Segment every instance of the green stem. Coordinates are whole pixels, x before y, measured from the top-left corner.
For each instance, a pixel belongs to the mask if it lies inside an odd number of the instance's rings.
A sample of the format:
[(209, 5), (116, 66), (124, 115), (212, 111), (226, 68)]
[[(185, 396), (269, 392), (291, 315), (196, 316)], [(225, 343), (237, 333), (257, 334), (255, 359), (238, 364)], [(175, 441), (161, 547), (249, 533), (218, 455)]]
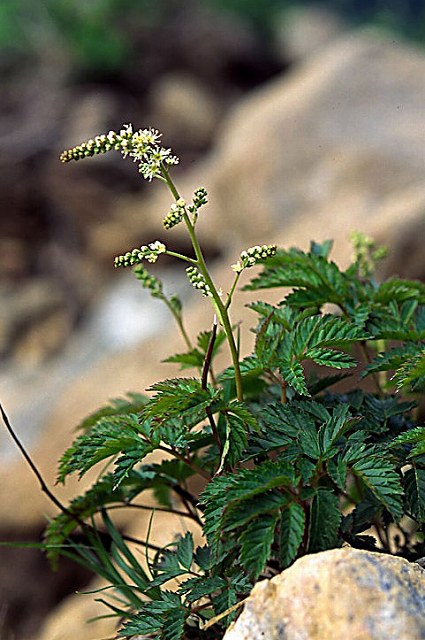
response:
[(177, 324), (188, 349), (191, 351), (193, 348), (191, 341), (187, 333), (183, 324), (183, 320), (181, 314), (175, 309), (173, 305), (165, 295), (162, 299), (166, 305), (174, 318)]
[[(239, 363), (239, 356), (237, 347), (233, 335), (230, 319), (226, 307), (223, 303), (219, 294), (211, 278), (200, 246), (195, 231), (194, 227), (185, 209), (183, 210), (183, 218), (187, 228), (195, 254), (198, 268), (211, 292), (216, 312), (221, 323), (224, 328), (230, 349), (235, 375), (236, 393), (238, 400), (243, 401), (242, 380)], [(162, 170), (163, 175), (172, 194), (176, 201), (180, 199), (180, 195), (169, 175), (167, 170), (164, 166)]]
[(225, 306), (226, 311), (230, 306), (235, 289), (241, 274), (241, 272), (237, 272), (233, 283), (229, 293), (228, 294), (227, 300)]
[[(384, 394), (381, 386), (379, 377), (377, 376), (376, 372), (372, 372), (371, 377), (375, 386), (378, 396), (383, 397)], [(367, 364), (371, 364), (371, 359), (368, 352), (366, 342), (362, 340), (359, 344), (364, 357)]]
[(165, 254), (182, 260), (196, 265), (197, 261), (182, 254), (168, 250), (167, 251), (166, 249)]

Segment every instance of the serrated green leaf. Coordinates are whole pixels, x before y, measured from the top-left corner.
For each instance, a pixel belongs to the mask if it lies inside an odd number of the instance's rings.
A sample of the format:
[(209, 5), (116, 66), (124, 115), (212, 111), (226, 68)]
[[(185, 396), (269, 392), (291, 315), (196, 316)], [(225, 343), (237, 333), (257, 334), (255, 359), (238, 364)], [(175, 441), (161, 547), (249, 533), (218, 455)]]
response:
[[(284, 461), (278, 460), (274, 461), (268, 461), (258, 465), (252, 469), (240, 469), (227, 479), (231, 482), (228, 487), (227, 498), (229, 502), (236, 501), (245, 500), (266, 492), (270, 489), (287, 486), (295, 483), (295, 472), (293, 466)], [(217, 480), (215, 479), (207, 486), (209, 486)]]
[(362, 378), (374, 372), (395, 370), (400, 367), (417, 352), (417, 345), (407, 344), (401, 347), (395, 347), (390, 349), (384, 353), (379, 353), (367, 367), (365, 371), (362, 374)]
[(178, 608), (170, 611), (164, 616), (164, 622), (161, 635), (161, 640), (179, 640), (183, 637), (186, 618), (187, 618), (190, 612), (182, 608)]
[(354, 422), (350, 415), (350, 408), (348, 404), (338, 404), (332, 414), (325, 424), (320, 428), (319, 435), (320, 448), (323, 457), (326, 457), (334, 444)]
[(402, 497), (402, 488), (400, 484), (400, 479), (392, 464), (386, 460), (373, 455), (368, 456), (359, 460), (352, 465), (351, 469), (353, 473), (362, 479), (365, 484), (375, 496), (388, 510), (396, 521), (400, 519), (403, 512)]
[(137, 414), (141, 411), (148, 400), (148, 397), (142, 394), (132, 392), (127, 394), (127, 398), (121, 399), (123, 398), (112, 399), (109, 404), (88, 415), (78, 426), (77, 429), (87, 430), (97, 423), (99, 419), (118, 415)]
[(391, 447), (399, 444), (412, 443), (420, 443), (425, 442), (425, 427), (421, 426), (416, 426), (402, 433), (395, 438), (389, 446)]
[[(244, 376), (262, 373), (263, 368), (259, 360), (254, 356), (246, 356), (240, 363), (240, 367), (241, 375)], [(221, 381), (234, 379), (235, 374), (234, 371), (234, 367), (230, 366), (222, 372), (219, 377)]]
[(254, 579), (258, 577), (263, 570), (271, 554), (271, 546), (274, 540), (275, 530), (279, 517), (279, 513), (265, 515), (261, 518), (250, 522), (243, 531), (240, 538), (241, 546), (240, 561), (242, 565)]
[(302, 429), (304, 416), (301, 417), (299, 411), (291, 405), (275, 402), (262, 407), (258, 417), (264, 431), (267, 433), (274, 430), (280, 434), (286, 440), (282, 440), (282, 444), (288, 444), (297, 437), (300, 430)]
[(282, 512), (280, 520), (279, 548), (280, 564), (283, 569), (289, 566), (295, 558), (303, 538), (305, 525), (305, 513), (300, 504), (291, 502)]
[(350, 514), (352, 521), (352, 533), (357, 534), (367, 530), (371, 527), (377, 516), (382, 509), (381, 504), (370, 490), (367, 490), (363, 499), (357, 504), (355, 508)]
[(320, 256), (327, 259), (332, 249), (334, 241), (332, 240), (327, 240), (320, 243), (313, 241), (310, 244), (310, 254)]
[(246, 448), (247, 444), (247, 431), (246, 426), (242, 420), (238, 416), (228, 412), (225, 412), (224, 416), (226, 424), (226, 435), (219, 467), (217, 473), (221, 473), (226, 463), (227, 465), (233, 466), (240, 461), (243, 452)]
[(144, 442), (139, 435), (140, 428), (137, 416), (133, 414), (109, 416), (100, 418), (90, 431), (79, 436), (60, 458), (57, 482), (64, 482), (66, 476), (78, 471), (80, 479), (92, 466), (107, 458), (129, 450), (138, 450), (141, 459), (155, 448), (151, 442)]
[(252, 500), (245, 500), (241, 502), (237, 502), (226, 510), (222, 526), (222, 531), (230, 531), (240, 527), (244, 526), (253, 519), (281, 508), (288, 503), (288, 497), (276, 490), (262, 494), (259, 500), (256, 495)]
[(186, 532), (184, 536), (180, 537), (177, 543), (176, 550), (176, 556), (177, 560), (181, 566), (188, 570), (190, 570), (193, 559), (194, 547), (193, 538), (192, 533)]
[(311, 421), (306, 421), (304, 428), (298, 433), (298, 441), (300, 445), (302, 452), (307, 456), (316, 460), (320, 459), (321, 454), (321, 450), (319, 442), (319, 438), (317, 428), (315, 424)]
[(396, 301), (400, 303), (409, 300), (413, 300), (422, 304), (425, 303), (425, 285), (418, 281), (412, 281), (395, 278), (391, 278), (380, 284), (375, 294), (375, 302), (379, 302), (385, 304)]
[(176, 363), (181, 365), (181, 370), (188, 368), (197, 367), (202, 367), (204, 358), (201, 352), (194, 348), (191, 352), (179, 353), (169, 357), (162, 361), (168, 363)]
[(332, 480), (337, 486), (337, 487), (343, 491), (345, 487), (346, 480), (348, 467), (347, 462), (342, 459), (335, 460), (335, 458), (330, 458), (326, 463), (326, 468), (328, 473)]
[(181, 609), (181, 603), (178, 595), (167, 591), (162, 591), (161, 594), (162, 599), (144, 603), (137, 613), (133, 615), (130, 621), (125, 623), (118, 633), (119, 637), (128, 637), (136, 634), (147, 635), (160, 631), (163, 627), (168, 613)]
[(294, 362), (290, 364), (283, 363), (279, 364), (279, 370), (281, 375), (286, 383), (290, 386), (299, 394), (303, 396), (309, 396), (310, 394), (306, 385), (305, 381), (305, 377), (303, 369), (299, 362)]
[(206, 572), (211, 568), (211, 550), (209, 546), (205, 545), (201, 547), (197, 547), (194, 556), (194, 560), (200, 569)]
[(332, 368), (339, 369), (355, 367), (358, 363), (351, 356), (344, 352), (333, 350), (335, 349), (329, 349), (322, 347), (314, 347), (307, 350), (304, 357), (310, 359), (317, 364), (323, 366), (327, 366)]
[(308, 551), (311, 553), (322, 551), (340, 546), (340, 539), (338, 533), (342, 515), (339, 509), (338, 499), (335, 493), (328, 489), (323, 488), (319, 488), (315, 493), (311, 504), (309, 530), (309, 536)]
[[(197, 337), (197, 342), (198, 346), (203, 354), (205, 355), (208, 349), (212, 333), (213, 331), (209, 330), (200, 332)], [(226, 339), (226, 334), (224, 330), (219, 330), (216, 334), (213, 349), (213, 356), (216, 354)]]
[(207, 389), (202, 388), (201, 381), (194, 378), (176, 378), (166, 380), (155, 384), (150, 387), (150, 391), (155, 391), (156, 395), (151, 398), (143, 410), (142, 415), (145, 420), (151, 420), (155, 423), (160, 423), (175, 418), (180, 418), (187, 414), (196, 413), (199, 420), (204, 417), (204, 409), (218, 399), (220, 392), (209, 385)]
[(297, 470), (301, 477), (303, 484), (309, 484), (316, 470), (317, 465), (307, 458), (303, 457), (299, 457), (297, 463)]
[(185, 596), (187, 602), (192, 603), (196, 602), (198, 600), (208, 596), (219, 590), (224, 589), (228, 586), (228, 582), (224, 578), (217, 576), (205, 577), (207, 576), (202, 576), (198, 577), (190, 578), (179, 586), (178, 593)]
[(293, 466), (285, 461), (268, 461), (258, 465), (253, 469), (240, 469), (227, 476), (216, 476), (206, 487), (200, 497), (200, 501), (204, 506), (204, 533), (211, 544), (215, 542), (220, 534), (225, 510), (230, 507), (234, 508), (237, 502), (251, 499), (277, 487), (285, 487), (295, 484), (295, 471)]
[(411, 515), (419, 522), (425, 522), (425, 470), (413, 467), (404, 473), (403, 481), (406, 498)]
[(421, 351), (399, 367), (395, 373), (392, 379), (396, 385), (398, 390), (409, 384), (413, 390), (424, 383), (425, 379), (425, 347)]

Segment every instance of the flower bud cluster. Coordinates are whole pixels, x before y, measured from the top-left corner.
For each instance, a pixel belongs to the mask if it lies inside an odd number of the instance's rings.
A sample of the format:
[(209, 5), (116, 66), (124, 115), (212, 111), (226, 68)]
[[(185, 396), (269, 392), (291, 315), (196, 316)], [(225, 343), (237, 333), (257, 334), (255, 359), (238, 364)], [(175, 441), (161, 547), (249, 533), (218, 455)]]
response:
[(185, 269), (189, 280), (193, 287), (199, 290), (206, 296), (212, 297), (212, 293), (210, 287), (206, 282), (204, 277), (199, 271), (196, 267), (192, 266)]
[(60, 156), (60, 160), (63, 164), (72, 160), (77, 160), (92, 156), (99, 154), (105, 153), (111, 150), (122, 150), (127, 147), (133, 135), (131, 129), (127, 128), (124, 128), (118, 133), (111, 131), (107, 134), (102, 134), (94, 137), (94, 138), (80, 144), (71, 149), (64, 151)]
[(163, 223), (164, 228), (168, 230), (180, 223), (183, 217), (184, 211), (186, 204), (184, 198), (179, 198), (176, 202), (172, 204), (170, 211), (164, 218)]
[(93, 155), (105, 153), (111, 150), (119, 150), (125, 158), (128, 154), (139, 165), (139, 171), (146, 179), (151, 180), (156, 177), (162, 177), (162, 169), (164, 165), (171, 165), (178, 164), (179, 159), (171, 154), (171, 150), (160, 146), (159, 141), (161, 133), (151, 128), (138, 130), (134, 132), (131, 124), (124, 125), (119, 133), (111, 131), (107, 134), (99, 135), (71, 149), (64, 151), (59, 158), (64, 163), (74, 160), (78, 160)]
[(276, 245), (261, 245), (263, 246), (256, 245), (241, 252), (239, 261), (232, 265), (232, 269), (237, 273), (241, 272), (245, 269), (253, 266), (262, 261), (275, 255), (277, 250)]
[(193, 201), (187, 208), (192, 215), (192, 224), (196, 224), (198, 215), (198, 210), (204, 205), (208, 202), (207, 197), (207, 191), (203, 188), (199, 188), (194, 192)]
[(142, 245), (142, 246), (115, 258), (114, 265), (116, 267), (125, 267), (140, 264), (143, 260), (147, 260), (148, 262), (153, 263), (157, 261), (159, 255), (166, 252), (166, 247), (163, 243), (156, 241), (148, 245)]
[(162, 294), (163, 288), (162, 282), (158, 279), (149, 273), (143, 265), (139, 264), (134, 268), (134, 272), (137, 278), (141, 283), (144, 288), (150, 290), (153, 296), (157, 296)]
[(192, 205), (188, 207), (190, 212), (194, 212), (198, 210), (202, 206), (208, 203), (207, 192), (205, 188), (201, 187), (201, 188), (196, 189), (194, 193)]

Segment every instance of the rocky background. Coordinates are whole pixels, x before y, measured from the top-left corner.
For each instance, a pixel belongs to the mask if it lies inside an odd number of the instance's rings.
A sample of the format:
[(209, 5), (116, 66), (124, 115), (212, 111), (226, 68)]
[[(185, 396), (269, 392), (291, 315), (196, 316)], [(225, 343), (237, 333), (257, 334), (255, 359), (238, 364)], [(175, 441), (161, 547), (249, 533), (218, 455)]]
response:
[[(425, 280), (423, 241), (425, 226), (425, 53), (421, 41), (421, 3), (399, 3), (398, 12), (379, 13), (379, 4), (340, 2), (346, 13), (337, 15), (328, 3), (296, 4), (275, 0), (265, 2), (171, 1), (106, 3), (48, 2), (37, 4), (4, 0), (0, 13), (0, 70), (2, 83), (0, 117), (0, 399), (47, 481), (53, 487), (57, 459), (70, 442), (77, 421), (106, 401), (130, 390), (142, 390), (155, 380), (177, 373), (159, 361), (182, 347), (166, 312), (146, 295), (128, 274), (112, 270), (113, 257), (129, 248), (166, 237), (160, 222), (171, 201), (161, 184), (144, 184), (132, 163), (115, 154), (63, 166), (57, 160), (62, 149), (127, 122), (159, 128), (182, 161), (174, 176), (187, 198), (198, 185), (207, 187), (211, 200), (200, 225), (206, 252), (224, 289), (230, 280), (228, 266), (247, 245), (266, 242), (307, 247), (310, 240), (336, 239), (334, 256), (340, 263), (350, 259), (349, 231), (360, 229), (389, 245), (392, 253), (383, 270)], [(105, 637), (113, 632), (109, 621), (84, 625), (88, 617), (106, 612), (90, 596), (64, 597), (87, 584), (91, 577), (65, 564), (58, 574), (52, 574), (38, 551), (0, 548), (0, 640), (64, 640)], [(52, 509), (5, 432), (0, 432), (0, 540), (37, 540)], [(171, 291), (179, 292), (188, 303), (187, 325), (195, 330), (208, 328), (208, 311), (170, 262), (161, 262), (160, 271)], [(244, 350), (249, 351), (249, 317), (243, 307), (249, 298), (241, 293), (232, 317), (244, 317)], [(71, 483), (57, 493), (64, 501), (83, 486)], [(184, 251), (187, 240), (176, 227), (173, 246)], [(142, 531), (146, 522), (125, 522), (130, 531)], [(373, 24), (352, 27), (353, 20)], [(404, 34), (387, 28), (405, 26)], [(164, 531), (179, 524), (164, 523)]]

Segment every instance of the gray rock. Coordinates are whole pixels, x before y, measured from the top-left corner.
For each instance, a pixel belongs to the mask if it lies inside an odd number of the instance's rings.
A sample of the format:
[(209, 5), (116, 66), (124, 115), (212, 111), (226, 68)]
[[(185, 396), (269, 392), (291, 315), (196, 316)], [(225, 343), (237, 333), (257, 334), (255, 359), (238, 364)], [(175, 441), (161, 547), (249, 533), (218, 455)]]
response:
[(360, 640), (423, 640), (425, 636), (425, 573), (419, 565), (397, 557), (347, 548), (343, 548), (307, 556), (295, 562), (293, 566), (274, 578), (256, 584), (241, 615), (224, 636), (224, 640), (257, 640), (261, 638), (269, 640), (340, 640), (345, 637)]

